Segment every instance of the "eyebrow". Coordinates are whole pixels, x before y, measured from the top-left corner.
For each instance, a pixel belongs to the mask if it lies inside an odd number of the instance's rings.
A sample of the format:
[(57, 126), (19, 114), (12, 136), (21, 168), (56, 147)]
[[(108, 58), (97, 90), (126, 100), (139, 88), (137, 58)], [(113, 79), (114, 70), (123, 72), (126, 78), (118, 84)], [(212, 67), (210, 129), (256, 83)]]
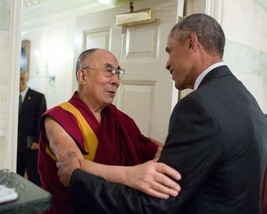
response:
[[(105, 63), (105, 67), (107, 68), (108, 67), (114, 67), (115, 68), (112, 64), (108, 63)], [(115, 69), (121, 69), (121, 67), (119, 66)]]
[(105, 67), (114, 67), (109, 63), (105, 63)]

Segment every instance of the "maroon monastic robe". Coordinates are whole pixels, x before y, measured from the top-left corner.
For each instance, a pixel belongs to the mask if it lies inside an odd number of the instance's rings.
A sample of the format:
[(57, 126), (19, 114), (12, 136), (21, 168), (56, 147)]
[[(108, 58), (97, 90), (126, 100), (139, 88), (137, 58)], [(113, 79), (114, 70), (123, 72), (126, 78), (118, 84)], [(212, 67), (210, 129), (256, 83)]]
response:
[(67, 102), (48, 110), (41, 118), (41, 127), (40, 146), (38, 164), (42, 187), (51, 193), (53, 197), (51, 207), (48, 213), (54, 214), (61, 213), (67, 214), (73, 212), (68, 189), (61, 184), (57, 175), (56, 161), (56, 157), (49, 149), (44, 126), (44, 118), (48, 115), (58, 122), (74, 140), (85, 158), (100, 163), (111, 165), (117, 165), (130, 166), (142, 163), (153, 158), (157, 150), (157, 146), (141, 133), (134, 120), (119, 110), (112, 104), (104, 108), (101, 113), (101, 125), (99, 123), (85, 103), (74, 93), (71, 99)]

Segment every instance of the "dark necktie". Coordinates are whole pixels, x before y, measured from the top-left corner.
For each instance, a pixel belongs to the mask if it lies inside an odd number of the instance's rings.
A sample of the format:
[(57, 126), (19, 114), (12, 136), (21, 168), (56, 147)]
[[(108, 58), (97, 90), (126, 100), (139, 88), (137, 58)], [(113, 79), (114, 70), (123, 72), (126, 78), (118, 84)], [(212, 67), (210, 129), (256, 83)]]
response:
[(20, 93), (19, 98), (19, 112), (21, 112), (22, 102), (22, 95)]

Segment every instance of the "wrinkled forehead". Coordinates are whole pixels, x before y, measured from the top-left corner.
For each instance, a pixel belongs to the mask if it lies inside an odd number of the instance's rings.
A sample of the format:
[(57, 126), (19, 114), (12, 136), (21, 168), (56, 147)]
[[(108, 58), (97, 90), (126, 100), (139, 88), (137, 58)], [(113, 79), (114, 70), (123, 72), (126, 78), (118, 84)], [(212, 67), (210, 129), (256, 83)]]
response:
[(105, 50), (97, 50), (93, 55), (86, 60), (92, 67), (92, 65), (98, 67), (102, 67), (108, 65), (110, 65), (116, 68), (118, 67), (118, 61), (116, 57), (110, 52)]

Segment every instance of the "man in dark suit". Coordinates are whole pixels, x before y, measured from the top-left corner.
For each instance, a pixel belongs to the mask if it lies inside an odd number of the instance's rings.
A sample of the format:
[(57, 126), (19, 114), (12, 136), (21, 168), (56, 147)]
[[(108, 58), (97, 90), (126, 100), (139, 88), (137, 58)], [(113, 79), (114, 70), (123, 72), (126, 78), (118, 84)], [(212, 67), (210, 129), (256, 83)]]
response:
[(159, 160), (171, 166), (180, 172), (182, 176), (180, 183), (182, 189), (177, 197), (171, 197), (166, 200), (156, 199), (123, 185), (110, 183), (101, 178), (90, 174), (89, 168), (83, 168), (82, 160), (77, 160), (73, 154), (68, 161), (58, 163), (58, 174), (66, 186), (70, 175), (70, 191), (77, 207), (85, 213), (137, 213), (156, 214), (160, 213), (199, 214), (212, 214), (216, 213), (231, 214), (256, 214), (260, 212), (260, 193), (262, 172), (266, 162), (266, 158), (263, 159), (267, 138), (267, 121), (255, 99), (245, 87), (233, 74), (223, 62), (223, 55), (225, 43), (225, 38), (223, 30), (216, 20), (206, 14), (194, 14), (187, 17), (173, 27), (168, 38), (166, 50), (169, 55), (166, 67), (170, 72), (175, 83), (175, 87), (180, 90), (187, 88), (195, 90), (179, 101), (173, 110), (169, 124), (169, 132)]
[(24, 176), (26, 171), (29, 180), (36, 184), (40, 186), (40, 180), (37, 168), (38, 153), (39, 143), (38, 145), (39, 135), (39, 121), (40, 117), (46, 110), (46, 100), (44, 94), (38, 92), (29, 88), (27, 84), (29, 79), (29, 74), (25, 71), (20, 71), (20, 84), (19, 89), (20, 93), (19, 108), (18, 133), (17, 161), (17, 173)]

